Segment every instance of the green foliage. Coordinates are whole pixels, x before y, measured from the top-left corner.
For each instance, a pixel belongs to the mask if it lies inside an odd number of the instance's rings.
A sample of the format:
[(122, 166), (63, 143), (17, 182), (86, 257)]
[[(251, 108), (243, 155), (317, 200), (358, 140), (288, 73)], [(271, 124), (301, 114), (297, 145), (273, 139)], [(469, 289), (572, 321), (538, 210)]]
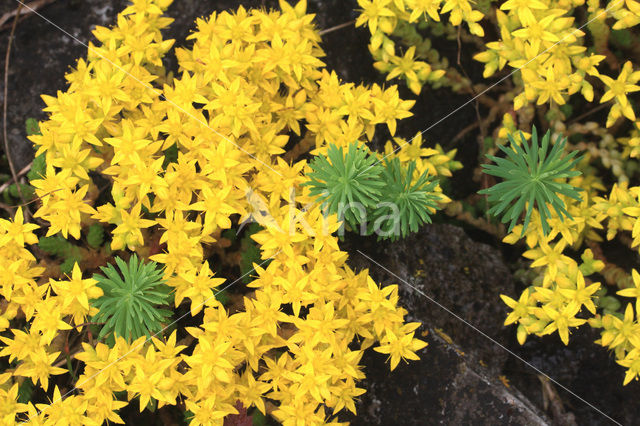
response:
[(73, 246), (69, 241), (65, 239), (59, 234), (57, 234), (47, 237), (40, 238), (38, 244), (39, 248), (49, 254), (57, 256), (62, 257), (66, 256), (70, 251)]
[(426, 171), (414, 181), (414, 174), (416, 165), (415, 161), (411, 161), (405, 170), (397, 157), (389, 161), (385, 160), (385, 165), (382, 177), (384, 184), (382, 193), (381, 202), (373, 212), (373, 226), (379, 225), (384, 237), (396, 240), (398, 236), (398, 229), (403, 238), (411, 232), (416, 232), (423, 223), (431, 223), (429, 209), (438, 209), (437, 201), (440, 197), (434, 191), (438, 181), (432, 181), (427, 175)]
[[(35, 195), (35, 190), (33, 186), (26, 184), (20, 183), (20, 188), (22, 193), (24, 197), (28, 199), (32, 199)], [(9, 186), (8, 191), (9, 195), (14, 198), (19, 198), (20, 196), (17, 185), (14, 183)]]
[(487, 157), (496, 163), (482, 165), (484, 173), (502, 178), (504, 180), (490, 188), (479, 191), (480, 194), (487, 194), (490, 202), (496, 204), (487, 211), (496, 217), (502, 213), (502, 223), (510, 221), (509, 232), (512, 230), (525, 208), (526, 212), (522, 233), (526, 232), (534, 205), (539, 213), (544, 234), (548, 234), (550, 230), (547, 220), (551, 214), (546, 204), (551, 205), (562, 221), (564, 216), (571, 218), (565, 207), (565, 203), (559, 198), (558, 193), (580, 201), (579, 188), (558, 180), (578, 176), (581, 172), (572, 170), (579, 160), (578, 151), (574, 151), (565, 156), (562, 156), (567, 139), (558, 137), (549, 153), (550, 130), (544, 136), (540, 147), (536, 128), (533, 127), (530, 147), (521, 131), (522, 148), (515, 141), (512, 135), (507, 135), (512, 147), (498, 146), (506, 155), (506, 159), (488, 155)]
[(93, 276), (104, 293), (101, 297), (92, 301), (92, 305), (99, 309), (99, 313), (93, 318), (93, 322), (105, 322), (99, 334), (99, 338), (112, 333), (132, 341), (139, 337), (159, 332), (162, 328), (162, 323), (171, 317), (172, 311), (159, 307), (169, 303), (170, 289), (164, 282), (162, 269), (156, 269), (156, 262), (143, 263), (134, 253), (130, 258), (128, 264), (118, 256), (115, 260), (120, 270), (120, 274), (113, 265), (100, 268), (105, 275), (96, 274)]
[(378, 237), (396, 239), (399, 234), (404, 237), (411, 232), (416, 232), (423, 223), (431, 223), (430, 210), (438, 208), (437, 201), (440, 197), (435, 191), (438, 182), (429, 178), (426, 171), (418, 177), (414, 177), (416, 162), (411, 160), (405, 168), (397, 157), (391, 160), (384, 159), (383, 165), (367, 148), (360, 148), (351, 143), (345, 155), (342, 148), (329, 144), (327, 156), (321, 155), (314, 158), (310, 164), (313, 171), (307, 175), (310, 180), (303, 185), (311, 185), (311, 194), (319, 197), (328, 213), (337, 213), (353, 230), (363, 221), (369, 221), (368, 232), (381, 231)]
[(79, 256), (72, 256), (65, 258), (63, 262), (60, 265), (60, 271), (64, 274), (69, 274), (72, 272), (74, 264), (79, 263), (82, 259), (82, 257), (78, 255)]
[(175, 163), (177, 162), (178, 154), (178, 149), (177, 144), (173, 143), (175, 144), (172, 145), (164, 151), (164, 155), (165, 157), (163, 163), (163, 169), (165, 170), (169, 163)]
[(17, 399), (19, 403), (26, 404), (33, 400), (32, 399), (33, 393), (35, 389), (33, 382), (30, 378), (25, 378), (20, 384), (18, 390), (18, 397)]
[(629, 29), (625, 29), (613, 30), (611, 31), (610, 35), (613, 42), (623, 47), (627, 47), (631, 46), (632, 42), (632, 35)]
[[(31, 168), (27, 174), (29, 181), (42, 178), (46, 171), (46, 157), (45, 153), (41, 153), (41, 154), (35, 157), (32, 163)], [(26, 132), (28, 136), (39, 134), (41, 133), (39, 127), (38, 121), (33, 118), (28, 118), (26, 121)]]
[(31, 168), (27, 174), (27, 178), (31, 181), (33, 180), (42, 178), (45, 174), (46, 170), (46, 163), (45, 154), (43, 153), (34, 158)]
[(216, 300), (220, 302), (223, 306), (225, 306), (229, 303), (230, 299), (229, 294), (226, 290), (218, 290), (214, 295)]
[(74, 263), (82, 261), (82, 256), (80, 248), (74, 245), (59, 234), (57, 234), (52, 236), (40, 238), (38, 244), (39, 248), (48, 254), (59, 257), (63, 259), (60, 269), (62, 273), (67, 274), (71, 273)]
[(189, 425), (194, 417), (195, 417), (194, 413), (188, 410), (185, 410), (183, 413), (183, 424), (185, 425)]
[(261, 252), (256, 242), (250, 236), (263, 229), (258, 223), (251, 223), (246, 230), (240, 242), (241, 257), (240, 262), (240, 271), (243, 283), (247, 284), (253, 280), (254, 278), (251, 273), (254, 269), (253, 264), (261, 262)]
[(34, 118), (27, 118), (25, 122), (26, 133), (28, 137), (29, 136), (39, 134), (41, 134), (39, 126), (38, 120)]
[(309, 164), (313, 171), (307, 175), (310, 180), (304, 184), (311, 187), (311, 195), (318, 196), (329, 213), (335, 213), (340, 216), (344, 215), (344, 219), (350, 226), (355, 227), (364, 218), (356, 217), (353, 209), (348, 207), (358, 204), (367, 209), (374, 208), (380, 198), (380, 191), (384, 183), (380, 178), (383, 168), (375, 157), (365, 148), (360, 148), (353, 142), (345, 155), (342, 147), (338, 147), (332, 144), (328, 148), (327, 156), (321, 155), (315, 157)]
[(101, 224), (95, 223), (90, 226), (88, 230), (86, 239), (89, 246), (93, 248), (98, 248), (103, 245), (104, 239), (104, 229)]
[(251, 414), (253, 426), (264, 426), (267, 424), (265, 415), (257, 409), (254, 409)]
[[(4, 200), (7, 204), (15, 204), (12, 199), (18, 199), (22, 196), (26, 199), (33, 199), (35, 196), (35, 188), (28, 184), (21, 183), (17, 184), (15, 182), (8, 186), (7, 190), (2, 193)], [(44, 174), (46, 169), (45, 154), (43, 153), (34, 159), (32, 163), (31, 168), (27, 174), (29, 181), (40, 178)], [(28, 118), (25, 123), (26, 133), (29, 135), (40, 134), (39, 126), (37, 120), (33, 118)], [(18, 190), (18, 184), (20, 190)]]

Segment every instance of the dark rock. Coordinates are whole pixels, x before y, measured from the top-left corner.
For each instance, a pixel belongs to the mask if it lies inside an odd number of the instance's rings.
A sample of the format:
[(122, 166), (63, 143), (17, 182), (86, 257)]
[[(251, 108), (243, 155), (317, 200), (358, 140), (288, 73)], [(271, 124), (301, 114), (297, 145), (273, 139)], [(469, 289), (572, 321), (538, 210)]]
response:
[[(372, 276), (379, 282), (399, 285), (400, 303), (409, 311), (407, 319), (421, 322), (429, 332), (426, 339), (430, 344), (419, 353), (421, 360), (399, 365), (391, 374), (382, 354), (370, 352), (363, 357), (367, 378), (362, 385), (368, 392), (361, 397), (356, 424), (493, 424), (534, 424), (545, 419), (533, 407), (545, 407), (556, 425), (586, 424), (591, 425), (607, 424), (612, 418), (624, 424), (634, 424), (639, 416), (636, 398), (640, 383), (635, 381), (623, 387), (624, 371), (607, 351), (593, 343), (599, 337), (597, 331), (585, 326), (572, 331), (569, 347), (564, 345), (556, 335), (542, 337), (531, 336), (522, 347), (515, 340), (515, 327), (502, 327), (508, 308), (499, 300), (499, 294), (517, 295), (522, 289), (516, 287), (499, 249), (474, 241), (461, 229), (450, 225), (432, 224), (402, 241), (377, 243), (374, 238), (348, 235), (342, 247), (352, 253), (349, 263), (358, 270), (369, 268)], [(503, 377), (511, 383), (507, 389), (500, 381)], [(544, 385), (551, 377), (559, 383)]]
[(426, 227), (420, 232), (398, 242), (389, 244), (374, 244), (374, 239), (369, 238), (363, 239), (355, 246), (382, 266), (378, 266), (360, 254), (353, 254), (352, 263), (360, 268), (369, 268), (373, 277), (382, 282), (398, 284), (401, 303), (409, 312), (409, 318), (426, 324), (430, 327), (442, 329), (476, 364), (486, 364), (494, 375), (499, 374), (508, 355), (506, 351), (482, 335), (478, 330), (500, 342), (506, 342), (513, 330), (503, 327), (502, 323), (507, 314), (508, 309), (498, 297), (502, 293), (513, 295), (515, 291), (510, 272), (497, 249), (471, 240), (462, 229), (449, 225), (434, 224)]
[(363, 360), (367, 379), (360, 385), (367, 389), (357, 407), (357, 416), (350, 420), (353, 425), (508, 425), (545, 425), (549, 422), (533, 405), (512, 386), (506, 385), (474, 367), (458, 348), (450, 344), (431, 330), (425, 340), (430, 344), (419, 353), (421, 360), (407, 364), (402, 362), (391, 374), (382, 354), (368, 351)]
[(513, 294), (515, 290), (511, 275), (498, 250), (470, 239), (462, 229), (449, 225), (429, 225), (420, 232), (398, 242), (389, 244), (374, 244), (372, 239), (353, 237), (347, 241), (347, 246), (360, 247), (362, 254), (353, 254), (350, 263), (358, 269), (369, 268), (374, 278), (386, 284), (397, 282), (402, 305), (409, 311), (408, 319), (422, 322), (429, 331), (426, 338), (430, 345), (419, 353), (422, 360), (400, 365), (393, 373), (389, 373), (384, 357), (373, 352), (366, 354), (363, 360), (367, 377), (364, 384), (367, 390), (360, 403), (357, 424), (546, 424), (545, 418), (518, 390), (501, 382), (499, 378), (508, 356), (508, 350), (497, 342), (508, 340), (511, 331), (501, 326), (508, 310), (498, 298), (499, 293)]

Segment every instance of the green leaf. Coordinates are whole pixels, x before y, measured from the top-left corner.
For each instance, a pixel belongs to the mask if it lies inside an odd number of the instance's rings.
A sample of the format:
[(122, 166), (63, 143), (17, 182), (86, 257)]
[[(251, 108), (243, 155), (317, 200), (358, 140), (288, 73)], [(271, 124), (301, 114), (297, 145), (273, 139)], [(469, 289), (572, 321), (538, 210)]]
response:
[(215, 297), (221, 304), (226, 306), (229, 302), (230, 298), (229, 297), (229, 293), (225, 290), (220, 290), (215, 293)]
[(27, 118), (25, 122), (26, 133), (27, 135), (28, 136), (41, 134), (38, 120), (34, 118)]
[[(25, 198), (31, 199), (35, 197), (35, 188), (29, 184), (25, 184), (21, 183), (20, 187), (22, 194)], [(14, 183), (9, 186), (8, 191), (11, 196), (15, 198), (19, 198), (20, 196), (17, 185)]]
[(103, 244), (104, 240), (104, 229), (101, 224), (95, 223), (90, 226), (87, 233), (87, 243), (93, 248), (99, 248)]
[(27, 177), (30, 181), (42, 178), (45, 174), (46, 170), (46, 156), (44, 152), (34, 158), (31, 168), (27, 174)]
[(302, 184), (310, 187), (311, 195), (317, 196), (323, 204), (323, 208), (330, 214), (343, 214), (346, 222), (352, 227), (356, 227), (360, 222), (360, 217), (355, 216), (353, 207), (357, 205), (366, 208), (374, 207), (379, 200), (380, 192), (384, 183), (380, 178), (383, 168), (375, 156), (365, 147), (358, 147), (356, 143), (350, 143), (346, 154), (342, 148), (332, 144), (328, 147), (327, 156), (321, 155), (315, 157), (310, 164), (312, 171), (307, 176), (310, 180)]
[(73, 245), (69, 241), (65, 239), (59, 234), (56, 234), (51, 236), (47, 237), (40, 238), (38, 244), (39, 248), (49, 254), (61, 257), (65, 257), (71, 252)]
[(178, 149), (177, 144), (173, 143), (175, 144), (172, 145), (164, 151), (164, 159), (162, 167), (165, 171), (169, 163), (175, 163), (177, 162), (178, 154)]
[(162, 271), (158, 269), (155, 262), (145, 263), (134, 254), (129, 259), (128, 263), (119, 257), (114, 259), (119, 271), (112, 265), (100, 268), (104, 275), (96, 274), (92, 277), (98, 281), (98, 286), (102, 289), (104, 294), (99, 298), (91, 301), (92, 306), (98, 308), (99, 312), (94, 317), (94, 321), (106, 321), (100, 332), (100, 337), (107, 336), (114, 334), (129, 340), (134, 340), (145, 335), (150, 335), (162, 330), (162, 326), (171, 316), (173, 311), (161, 308), (168, 305), (171, 290), (164, 282)]
[(252, 422), (253, 426), (265, 426), (266, 424), (266, 418), (264, 414), (259, 410), (258, 409), (254, 409), (251, 414)]
[(19, 403), (26, 404), (32, 400), (32, 396), (35, 389), (34, 385), (30, 378), (25, 378), (19, 386), (18, 391), (18, 397), (17, 399)]
[(609, 33), (613, 42), (623, 47), (629, 47), (632, 42), (632, 37), (631, 33), (629, 29), (622, 29), (618, 30), (613, 30)]
[(377, 232), (379, 238), (395, 240), (400, 236), (405, 237), (410, 233), (418, 231), (419, 227), (426, 223), (431, 223), (431, 215), (429, 209), (438, 209), (438, 201), (441, 197), (435, 191), (438, 182), (430, 178), (426, 171), (414, 179), (416, 168), (415, 160), (408, 163), (407, 169), (403, 168), (398, 157), (391, 160), (385, 160), (382, 177), (384, 184), (380, 202), (372, 214), (372, 219), (369, 223), (369, 233)]
[(261, 253), (259, 248), (255, 241), (250, 236), (260, 231), (262, 227), (255, 223), (252, 223), (246, 230), (240, 242), (241, 257), (240, 262), (240, 271), (243, 283), (247, 284), (253, 280), (255, 274), (252, 274), (254, 263), (260, 263), (261, 259)]
[(66, 258), (60, 266), (60, 269), (63, 274), (67, 274), (67, 275), (71, 274), (75, 263), (79, 263), (82, 260), (80, 256), (71, 256), (67, 258)]
[(543, 232), (546, 236), (551, 231), (548, 222), (552, 215), (547, 205), (551, 205), (558, 217), (563, 220), (565, 216), (571, 218), (562, 199), (558, 194), (580, 201), (579, 189), (563, 181), (567, 178), (578, 176), (580, 172), (573, 169), (580, 159), (577, 150), (563, 156), (566, 139), (558, 137), (549, 152), (550, 138), (550, 130), (545, 134), (540, 144), (535, 126), (533, 126), (530, 146), (520, 131), (521, 147), (516, 143), (513, 136), (509, 134), (510, 147), (500, 146), (500, 150), (505, 154), (505, 158), (486, 156), (495, 163), (482, 165), (483, 172), (503, 179), (504, 181), (477, 193), (488, 195), (488, 201), (494, 205), (487, 212), (497, 217), (502, 213), (502, 223), (509, 223), (509, 233), (513, 228), (524, 211), (525, 218), (521, 235), (526, 231), (534, 207), (539, 213)]

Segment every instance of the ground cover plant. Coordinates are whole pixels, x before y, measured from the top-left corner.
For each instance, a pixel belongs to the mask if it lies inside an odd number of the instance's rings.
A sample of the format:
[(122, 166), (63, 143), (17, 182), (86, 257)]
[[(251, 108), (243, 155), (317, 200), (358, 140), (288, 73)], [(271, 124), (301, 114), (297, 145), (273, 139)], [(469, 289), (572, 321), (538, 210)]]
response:
[[(122, 422), (116, 411), (134, 399), (140, 411), (181, 403), (191, 424), (213, 424), (234, 413), (254, 407), (266, 415), (266, 400), (271, 401), (270, 414), (284, 424), (324, 422), (343, 409), (354, 411), (354, 398), (363, 392), (355, 383), (363, 377), (357, 362), (369, 345), (391, 357), (391, 368), (427, 345), (413, 336), (418, 323), (406, 323), (395, 286), (379, 287), (365, 271), (353, 272), (337, 244), (338, 217), (325, 215), (303, 184), (306, 160), (288, 161), (282, 157), (288, 140), (302, 134), (300, 121), (305, 119), (306, 132), (297, 143), (322, 154), (329, 144), (341, 144), (373, 133), (378, 122), (391, 126), (407, 114), (412, 102), (399, 99), (396, 86), (384, 88), (341, 83), (323, 64), (319, 38), (302, 1), (294, 7), (282, 2), (282, 11), (246, 10), (216, 14), (197, 21), (192, 46), (174, 49), (181, 68), (176, 78), (164, 71), (161, 58), (173, 48), (173, 40), (163, 40), (161, 32), (172, 20), (162, 15), (169, 1), (136, 1), (119, 15), (116, 27), (95, 29), (98, 42), (67, 76), (70, 88), (54, 97), (44, 96), (49, 117), (31, 137), (47, 165), (31, 183), (41, 204), (34, 216), (49, 223), (42, 249), (63, 257), (68, 244), (90, 242), (89, 229), (106, 228), (104, 246), (89, 259), (79, 256), (67, 276), (43, 259), (40, 264), (24, 245), (37, 243), (35, 224), (25, 223), (21, 207), (13, 219), (2, 221), (3, 271), (14, 271), (2, 282), (3, 298), (10, 304), (3, 314), (2, 356), (8, 356), (9, 367), (3, 374), (3, 420), (82, 423)], [(247, 273), (253, 292), (242, 300), (242, 311), (230, 314), (215, 296), (226, 281), (213, 272), (208, 252), (224, 249), (222, 233), (249, 218), (263, 226), (250, 237), (260, 245), (260, 256)], [(53, 391), (50, 404), (17, 401), (20, 376), (46, 392)], [(177, 312), (170, 307), (187, 306), (186, 314), (197, 319), (196, 325), (176, 330)], [(62, 393), (50, 377), (70, 374), (75, 392)], [(68, 340), (81, 340), (78, 352), (70, 353)], [(87, 261), (100, 266), (101, 273), (91, 274)], [(57, 366), (61, 355), (67, 368)]]
[[(501, 294), (503, 301), (513, 310), (504, 324), (517, 324), (518, 339), (522, 344), (531, 333), (540, 336), (557, 332), (564, 343), (568, 344), (570, 329), (586, 323), (602, 330), (602, 337), (596, 343), (613, 350), (618, 363), (627, 369), (624, 385), (638, 376), (640, 366), (637, 316), (639, 279), (635, 269), (625, 271), (607, 259), (597, 243), (619, 236), (630, 249), (637, 250), (640, 232), (637, 177), (638, 126), (632, 94), (639, 90), (640, 72), (632, 61), (621, 60), (638, 36), (632, 29), (639, 23), (639, 4), (635, 2), (578, 2), (548, 1), (527, 3), (507, 1), (493, 7), (490, 3), (394, 1), (360, 1), (363, 11), (355, 25), (367, 25), (371, 34), (370, 49), (379, 69), (390, 79), (401, 76), (413, 92), (419, 93), (425, 84), (450, 86), (453, 90), (469, 92), (488, 112), (476, 125), (482, 136), (482, 149), (496, 165), (483, 165), (485, 171), (505, 181), (479, 192), (489, 195), (489, 202), (497, 202), (488, 212), (494, 214), (504, 213), (504, 220), (511, 222), (503, 241), (514, 244), (523, 238), (527, 247), (523, 254), (536, 273), (518, 299)], [(494, 87), (486, 83), (476, 85), (431, 47), (433, 36), (447, 37), (483, 46), (473, 59), (484, 64), (484, 78), (490, 77), (504, 69), (517, 70), (502, 75), (495, 85), (508, 79), (508, 88), (495, 100), (483, 95)], [(535, 122), (542, 123), (558, 138), (548, 156), (559, 155), (568, 136), (571, 154), (553, 166), (540, 168), (543, 156), (537, 157), (538, 139), (535, 130)], [(485, 43), (479, 41), (486, 33), (480, 23), (484, 16), (496, 31), (496, 39)], [(585, 102), (601, 104), (570, 120), (574, 106)], [(608, 111), (603, 122), (582, 120), (600, 111), (603, 107)], [(542, 141), (542, 151), (547, 152), (550, 136), (547, 132)], [(525, 207), (526, 216), (523, 224), (515, 225)], [(575, 161), (576, 149), (585, 152), (580, 162)], [(446, 26), (439, 18), (447, 11), (450, 15)], [(499, 150), (508, 158), (499, 158), (492, 155)], [(506, 211), (514, 196), (521, 198)], [(534, 135), (517, 130), (532, 128)], [(556, 188), (548, 188), (543, 179)], [(611, 292), (624, 298), (612, 298)], [(527, 148), (530, 137), (533, 148)]]
[[(512, 309), (504, 325), (515, 325), (518, 342), (551, 334), (567, 345), (573, 328), (587, 325), (602, 331), (597, 344), (608, 348), (625, 374), (621, 387), (640, 375), (640, 274), (607, 258), (604, 242), (612, 239), (636, 252), (640, 243), (640, 191), (637, 178), (640, 131), (634, 111), (640, 71), (631, 59), (636, 51), (640, 5), (634, 1), (588, 2), (577, 1), (503, 2), (359, 0), (355, 27), (365, 27), (370, 37), (369, 52), (387, 84), (342, 81), (323, 61), (322, 37), (304, 1), (278, 4), (279, 9), (241, 7), (199, 18), (187, 40), (168, 40), (162, 34), (173, 21), (165, 12), (172, 0), (134, 0), (110, 27), (96, 27), (86, 53), (66, 76), (68, 84), (53, 96), (44, 95), (46, 121), (27, 120), (27, 130), (37, 152), (26, 181), (4, 185), (3, 200), (14, 208), (0, 223), (0, 418), (3, 423), (82, 424), (124, 423), (121, 413), (128, 405), (140, 412), (174, 406), (187, 424), (220, 424), (250, 414), (257, 423), (266, 416), (282, 424), (340, 423), (343, 412), (356, 413), (357, 400), (364, 392), (361, 358), (368, 348), (389, 359), (389, 368), (429, 355), (416, 323), (408, 320), (396, 285), (381, 286), (364, 270), (352, 270), (340, 245), (349, 232), (393, 241), (418, 231), (437, 217), (470, 223), (519, 248), (529, 264), (521, 294), (496, 294), (495, 301)], [(438, 88), (471, 96), (478, 118), (460, 133), (477, 134), (476, 189), (453, 201), (449, 192), (461, 152), (432, 143), (421, 133), (399, 135), (397, 124), (411, 116), (416, 94)], [(481, 82), (468, 76), (459, 57), (463, 45), (484, 70)], [(458, 46), (457, 64), (434, 46), (437, 39)], [(167, 68), (168, 57), (178, 61), (177, 73)]]

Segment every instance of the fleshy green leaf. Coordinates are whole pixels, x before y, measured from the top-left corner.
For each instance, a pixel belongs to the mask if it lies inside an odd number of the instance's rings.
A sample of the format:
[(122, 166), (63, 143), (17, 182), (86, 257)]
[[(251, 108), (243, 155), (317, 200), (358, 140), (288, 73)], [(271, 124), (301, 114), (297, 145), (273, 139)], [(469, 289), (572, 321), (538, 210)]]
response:
[(546, 236), (550, 231), (548, 220), (552, 217), (548, 204), (553, 208), (560, 220), (570, 216), (563, 201), (558, 194), (580, 201), (579, 189), (563, 181), (567, 178), (578, 176), (580, 172), (573, 169), (580, 159), (577, 150), (563, 156), (567, 138), (558, 137), (549, 152), (550, 138), (550, 130), (544, 135), (539, 146), (537, 130), (534, 125), (530, 146), (521, 131), (521, 146), (516, 143), (512, 135), (508, 135), (510, 147), (498, 146), (507, 157), (501, 158), (488, 155), (487, 157), (495, 163), (482, 166), (484, 173), (501, 178), (504, 180), (490, 188), (481, 190), (478, 194), (487, 194), (489, 202), (493, 205), (488, 212), (497, 217), (502, 213), (502, 223), (509, 223), (509, 233), (513, 228), (524, 211), (525, 218), (521, 235), (526, 232), (534, 207), (539, 213), (543, 232)]
[(104, 275), (96, 274), (92, 277), (98, 281), (98, 286), (102, 289), (104, 294), (99, 298), (91, 301), (92, 305), (100, 310), (93, 320), (97, 322), (105, 322), (100, 333), (100, 337), (106, 336), (113, 333), (128, 340), (134, 340), (142, 336), (159, 332), (162, 328), (162, 323), (167, 321), (171, 317), (172, 311), (161, 308), (169, 303), (171, 290), (164, 282), (161, 270), (158, 270), (155, 262), (144, 263), (134, 253), (127, 263), (119, 257), (115, 259), (119, 272), (112, 264), (101, 268)]

